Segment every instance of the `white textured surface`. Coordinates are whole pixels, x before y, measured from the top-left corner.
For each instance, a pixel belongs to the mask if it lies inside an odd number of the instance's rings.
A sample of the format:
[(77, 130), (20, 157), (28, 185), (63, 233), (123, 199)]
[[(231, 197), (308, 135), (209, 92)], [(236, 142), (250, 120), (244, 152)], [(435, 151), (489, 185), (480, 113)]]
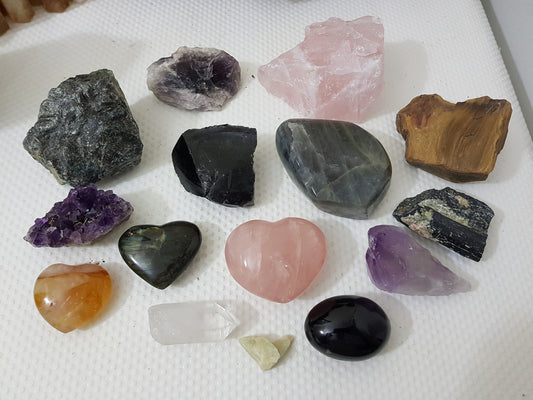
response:
[[(531, 250), (533, 177), (533, 146), (510, 82), (480, 3), (474, 0), (261, 1), (237, 0), (200, 2), (91, 0), (75, 5), (62, 15), (39, 12), (30, 24), (16, 26), (0, 38), (0, 122), (2, 173), (1, 219), (0, 398), (137, 399), (335, 398), (343, 399), (520, 399), (533, 397), (533, 303)], [(268, 95), (253, 76), (258, 68), (302, 40), (305, 25), (334, 16), (351, 20), (364, 15), (381, 16), (385, 29), (385, 89), (374, 115), (362, 125), (380, 139), (392, 159), (393, 177), (390, 190), (371, 221), (355, 221), (324, 214), (309, 204), (287, 177), (275, 152), (274, 133), (280, 122), (296, 115), (281, 101)], [(31, 224), (68, 193), (68, 187), (57, 184), (51, 174), (25, 152), (21, 143), (49, 89), (66, 78), (104, 67), (114, 70), (139, 125), (145, 148), (141, 165), (127, 174), (99, 185), (111, 189), (131, 202), (136, 210), (128, 222), (94, 245), (80, 248), (38, 249), (21, 240)], [(495, 211), (484, 259), (478, 264), (438, 246), (423, 242), (442, 262), (474, 283), (473, 292), (441, 298), (388, 295), (373, 287), (367, 275), (364, 257), (367, 245), (366, 232), (374, 224), (395, 223), (390, 213), (400, 200), (426, 189), (450, 186), (487, 202)], [(403, 159), (404, 143), (394, 126), (395, 113), (416, 95), (435, 92), (452, 102), (485, 95), (508, 99), (514, 107), (508, 139), (487, 182), (455, 185), (407, 165)], [(318, 225), (326, 235), (330, 251), (322, 274), (302, 296), (289, 304), (275, 304), (251, 295), (235, 283), (226, 269), (223, 253), (225, 238), (239, 224), (253, 218), (276, 220), (289, 216), (305, 217)], [(227, 209), (184, 192), (173, 171), (169, 152), (182, 131), (221, 123), (240, 124), (257, 128), (256, 174), (256, 206), (249, 209)], [(243, 88), (222, 112), (200, 113), (180, 111), (158, 102), (145, 87), (146, 67), (182, 45), (216, 47), (226, 50), (242, 63)], [(392, 340), (378, 357), (359, 363), (340, 362), (321, 355), (307, 343), (301, 326), (310, 307), (328, 296), (351, 293), (367, 296), (379, 302), (392, 318)], [(33, 303), (33, 283), (42, 269), (56, 262), (75, 264), (98, 260), (111, 274), (115, 289), (109, 308), (90, 328), (62, 335), (42, 320)], [(115, 243), (126, 227), (141, 223), (164, 223), (179, 218), (197, 223), (205, 241), (187, 272), (164, 292), (151, 287), (132, 273), (121, 260)], [(223, 343), (163, 346), (151, 339), (146, 309), (153, 304), (216, 299), (230, 303), (243, 324)], [(273, 371), (261, 372), (234, 338), (250, 334), (295, 335), (295, 343), (282, 362)]]

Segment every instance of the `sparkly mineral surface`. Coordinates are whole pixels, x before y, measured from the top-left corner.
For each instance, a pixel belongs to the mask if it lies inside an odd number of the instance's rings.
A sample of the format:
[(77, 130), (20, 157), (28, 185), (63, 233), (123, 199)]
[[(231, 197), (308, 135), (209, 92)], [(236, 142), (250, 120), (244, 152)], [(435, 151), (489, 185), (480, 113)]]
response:
[(512, 110), (509, 102), (505, 100), (494, 100), (488, 97), (480, 97), (455, 104), (447, 102), (437, 95), (422, 95), (415, 98), (397, 114), (396, 123), (397, 129), (406, 141), (405, 159), (409, 163), (426, 171), (453, 182), (463, 182), (485, 180), (494, 168), (497, 157), (505, 142)]
[(326, 21), (312, 24), (306, 28), (304, 40), (299, 45), (258, 69), (258, 81), (273, 95), (280, 98), (305, 117), (342, 120), (354, 122), (362, 121), (382, 91), (384, 79), (384, 31), (380, 20), (375, 17), (368, 16), (347, 22), (337, 18), (331, 18)]
[(188, 110), (212, 111), (221, 109), (225, 103), (235, 95), (239, 89), (241, 80), (241, 73), (238, 61), (226, 52), (212, 48), (195, 48), (181, 47), (169, 57), (159, 59), (148, 67), (147, 82), (148, 87), (158, 99), (172, 106)]
[(123, 173), (140, 163), (143, 146), (140, 139), (138, 127), (131, 113), (123, 93), (111, 70), (99, 70), (89, 74), (76, 76), (68, 79), (49, 91), (48, 98), (42, 102), (36, 124), (30, 129), (23, 142), (24, 147), (31, 155), (52, 173), (60, 184), (67, 183), (74, 187), (87, 185), (108, 177)]
[(433, 257), (430, 252), (415, 241), (401, 228), (388, 225), (380, 225), (371, 228), (368, 232), (369, 247), (366, 254), (366, 258), (370, 279), (379, 289), (389, 292), (410, 295), (446, 295), (470, 290), (470, 283), (459, 277)]
[(29, 230), (24, 239), (37, 247), (57, 247), (79, 245), (90, 243), (109, 232), (116, 226), (128, 218), (133, 211), (131, 204), (116, 195), (110, 190), (100, 190), (94, 185), (71, 189), (66, 199), (60, 202), (55, 203), (51, 210), (43, 217), (36, 219), (34, 224)]
[(253, 168), (253, 157), (257, 142), (257, 134), (254, 128), (229, 125), (218, 125), (205, 128), (188, 130), (181, 135), (172, 152), (172, 158), (175, 171), (183, 187), (189, 192), (225, 206), (250, 206), (254, 204), (254, 190), (255, 176)]
[(378, 353), (385, 345), (389, 338), (391, 329), (389, 319), (381, 307), (370, 299), (363, 297), (346, 295), (328, 298), (314, 306), (308, 314), (304, 324), (305, 334), (312, 346), (323, 354), (336, 359), (351, 361), (357, 361), (367, 359)]
[(292, 344), (294, 337), (287, 335), (273, 341), (263, 336), (249, 336), (240, 338), (239, 342), (249, 355), (255, 360), (262, 370), (268, 370), (273, 368), (283, 356)]
[(63, 264), (54, 264), (45, 269), (37, 278), (34, 289), (34, 297), (35, 303), (41, 315), (48, 323), (61, 332), (66, 333), (83, 326), (93, 320), (103, 307), (107, 304), (111, 294), (112, 284), (108, 271), (96, 264), (69, 265)]
[(192, 302), (161, 304), (152, 306), (148, 309), (150, 331), (153, 338), (161, 344), (166, 345), (195, 343), (216, 342), (222, 341), (239, 325), (239, 321), (234, 317), (230, 311), (218, 303), (210, 301), (202, 301), (198, 302)]
[(339, 216), (357, 219), (366, 219), (378, 205), (388, 189), (392, 173), (391, 162), (384, 148), (376, 138), (360, 127), (349, 122), (305, 119), (294, 119), (283, 122), (276, 131), (276, 143), (278, 154), (288, 174), (301, 191), (321, 210)]
[(229, 236), (226, 243), (225, 254), (228, 269), (235, 280), (248, 291), (256, 295), (275, 302), (286, 303), (298, 297), (313, 281), (322, 269), (327, 253), (325, 236), (319, 228), (309, 221), (298, 218), (286, 218), (273, 223), (260, 220), (249, 221), (237, 227)]
[(175, 221), (160, 226), (152, 225), (140, 225), (134, 226), (125, 231), (120, 238), (118, 245), (120, 254), (128, 266), (139, 276), (151, 285), (163, 290), (176, 280), (186, 269), (198, 251), (202, 240), (200, 230), (195, 224), (184, 221)]
[(485, 248), (489, 226), (494, 214), (493, 210), (485, 203), (465, 194), (447, 187), (441, 190), (431, 189), (423, 192), (414, 197), (404, 199), (393, 212), (393, 216), (399, 221), (421, 236), (440, 243), (460, 254), (475, 261), (480, 261)]

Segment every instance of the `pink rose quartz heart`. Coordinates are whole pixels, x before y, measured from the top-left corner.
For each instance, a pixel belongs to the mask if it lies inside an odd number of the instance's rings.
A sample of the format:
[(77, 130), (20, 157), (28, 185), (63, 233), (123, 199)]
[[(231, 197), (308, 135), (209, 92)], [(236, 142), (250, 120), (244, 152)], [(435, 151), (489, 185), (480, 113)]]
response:
[(322, 231), (314, 224), (306, 220), (298, 218), (286, 218), (273, 223), (260, 220), (249, 221), (237, 227), (229, 236), (226, 243), (225, 252), (226, 261), (231, 274), (238, 283), (247, 290), (256, 295), (275, 302), (284, 303), (290, 302), (303, 293), (321, 271), (324, 264), (327, 252), (325, 237)]

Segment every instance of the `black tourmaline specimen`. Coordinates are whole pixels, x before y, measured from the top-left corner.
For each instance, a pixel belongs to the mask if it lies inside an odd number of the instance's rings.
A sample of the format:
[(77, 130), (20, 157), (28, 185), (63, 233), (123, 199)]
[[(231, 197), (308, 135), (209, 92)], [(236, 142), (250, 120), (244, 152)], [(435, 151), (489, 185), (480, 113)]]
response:
[(475, 261), (480, 261), (486, 244), (488, 228), (494, 215), (493, 210), (486, 204), (470, 196), (447, 187), (441, 190), (431, 189), (425, 191), (414, 197), (403, 200), (393, 212), (394, 217), (415, 232), (426, 238), (436, 241), (462, 255)]
[(138, 126), (134, 120), (121, 88), (110, 70), (103, 69), (88, 74), (76, 76), (68, 79), (49, 91), (48, 98), (42, 102), (37, 122), (29, 131), (23, 142), (24, 147), (31, 155), (51, 172), (61, 184), (67, 183), (74, 187), (83, 186), (126, 171), (140, 163), (143, 146), (140, 139)]
[(255, 175), (253, 169), (253, 156), (257, 142), (257, 134), (255, 128), (227, 125), (219, 125), (205, 128), (188, 130), (182, 134), (174, 148), (172, 154), (174, 168), (184, 188), (189, 192), (226, 206), (253, 206)]

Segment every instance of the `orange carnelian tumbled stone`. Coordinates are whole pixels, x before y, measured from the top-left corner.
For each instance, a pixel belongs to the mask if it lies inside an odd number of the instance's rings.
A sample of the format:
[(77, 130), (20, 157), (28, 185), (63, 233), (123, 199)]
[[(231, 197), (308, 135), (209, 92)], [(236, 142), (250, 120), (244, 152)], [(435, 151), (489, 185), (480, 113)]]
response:
[(97, 264), (85, 264), (77, 265), (55, 264), (45, 269), (38, 277), (34, 289), (34, 301), (43, 318), (55, 328), (62, 332), (67, 333), (84, 325), (91, 321), (107, 303), (110, 297), (112, 284), (111, 279), (107, 271)]

